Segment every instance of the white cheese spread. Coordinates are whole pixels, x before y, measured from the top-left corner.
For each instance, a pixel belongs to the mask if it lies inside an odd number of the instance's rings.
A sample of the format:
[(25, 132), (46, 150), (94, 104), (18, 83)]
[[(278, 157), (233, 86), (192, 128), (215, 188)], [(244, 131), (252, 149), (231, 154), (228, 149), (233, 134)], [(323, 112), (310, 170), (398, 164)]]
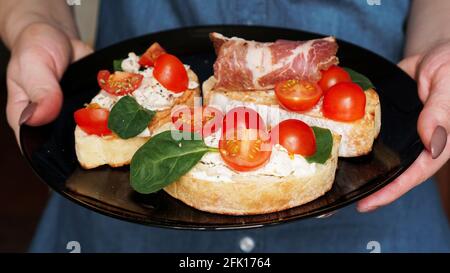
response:
[[(284, 177), (288, 176), (303, 177), (313, 175), (316, 171), (316, 163), (308, 163), (305, 158), (299, 155), (289, 155), (286, 149), (279, 145), (274, 145), (271, 156), (268, 162), (262, 167), (253, 171), (245, 172), (237, 172), (227, 166), (218, 152), (210, 152), (204, 155), (199, 164), (196, 165), (190, 172), (194, 178), (215, 182), (229, 182), (234, 181), (233, 176), (238, 176), (240, 177), (262, 175), (263, 176)], [(218, 147), (221, 131), (219, 131), (209, 136), (204, 139), (206, 145), (213, 147)]]
[(99, 105), (102, 108), (107, 109), (110, 111), (115, 103), (122, 97), (120, 96), (116, 96), (112, 95), (107, 92), (103, 90), (101, 90), (91, 101), (91, 103), (95, 103)]
[[(133, 92), (130, 95), (135, 98), (140, 105), (149, 110), (158, 111), (169, 109), (174, 105), (175, 99), (183, 94), (183, 92), (177, 93), (172, 92), (160, 84), (153, 76), (153, 68), (151, 67), (140, 72), (139, 56), (132, 52), (130, 52), (127, 58), (122, 61), (121, 67), (123, 71), (133, 73), (138, 73), (144, 76), (141, 85)], [(114, 105), (123, 96), (114, 96), (103, 90), (102, 90), (92, 99), (91, 103), (96, 103), (102, 108), (111, 110)], [(195, 81), (189, 80), (188, 89), (194, 89), (200, 85)], [(136, 137), (149, 137), (152, 133), (146, 128), (142, 133)], [(190, 65), (184, 65), (187, 72), (190, 68)]]
[(140, 58), (135, 53), (131, 52), (128, 54), (128, 58), (124, 59), (121, 64), (121, 67), (123, 71), (133, 73), (138, 73), (140, 68), (139, 61)]
[(141, 84), (138, 89), (133, 92), (132, 95), (140, 105), (149, 110), (153, 110), (153, 111), (169, 109), (174, 103), (175, 99), (183, 94), (183, 92), (177, 93), (172, 92), (160, 84), (153, 76), (153, 68), (148, 68), (143, 71), (138, 72), (144, 76)]

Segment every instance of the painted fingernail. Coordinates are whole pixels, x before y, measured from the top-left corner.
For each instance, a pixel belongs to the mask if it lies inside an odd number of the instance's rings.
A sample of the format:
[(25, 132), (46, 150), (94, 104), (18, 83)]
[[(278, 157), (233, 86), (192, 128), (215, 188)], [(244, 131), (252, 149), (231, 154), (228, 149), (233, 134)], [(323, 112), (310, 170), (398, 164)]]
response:
[(29, 103), (24, 109), (19, 119), (19, 125), (21, 125), (28, 121), (31, 117), (36, 109), (37, 105), (37, 103)]
[(430, 146), (432, 158), (435, 159), (440, 156), (440, 155), (443, 151), (446, 145), (447, 139), (447, 132), (445, 128), (441, 126), (438, 126), (434, 131), (431, 139)]

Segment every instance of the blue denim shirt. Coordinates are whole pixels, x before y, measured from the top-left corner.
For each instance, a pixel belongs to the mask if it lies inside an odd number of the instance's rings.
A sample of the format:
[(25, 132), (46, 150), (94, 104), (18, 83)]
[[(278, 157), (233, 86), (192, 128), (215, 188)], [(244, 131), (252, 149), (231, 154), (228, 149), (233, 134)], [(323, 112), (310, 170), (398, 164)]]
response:
[(349, 41), (369, 49), (393, 61), (397, 61), (401, 58), (404, 39), (404, 27), (410, 4), (410, 0), (117, 0), (113, 1), (102, 1), (97, 41), (97, 47), (101, 48), (127, 38), (162, 30), (185, 26), (216, 24), (235, 24), (275, 26), (299, 29), (330, 35)]
[[(450, 251), (450, 237), (448, 227), (434, 183), (424, 183), (393, 204), (369, 214), (358, 214), (353, 206), (344, 208), (332, 217), (324, 219), (310, 219), (277, 226), (251, 230), (203, 232), (173, 230), (149, 227), (128, 223), (97, 214), (73, 203), (57, 195), (53, 196), (44, 215), (31, 248), (32, 252), (69, 252), (69, 241), (76, 241), (81, 246), (81, 252), (243, 252), (253, 251), (262, 252), (368, 252), (375, 249), (384, 252), (401, 251)], [(401, 59), (404, 36), (403, 27), (409, 6), (409, 0), (240, 0), (122, 0), (108, 1), (104, 0), (101, 7), (97, 44), (100, 48), (128, 38), (161, 30), (184, 26), (212, 24), (247, 24), (277, 26), (301, 29), (336, 36), (372, 50), (393, 61)], [(380, 6), (367, 4), (380, 2)]]

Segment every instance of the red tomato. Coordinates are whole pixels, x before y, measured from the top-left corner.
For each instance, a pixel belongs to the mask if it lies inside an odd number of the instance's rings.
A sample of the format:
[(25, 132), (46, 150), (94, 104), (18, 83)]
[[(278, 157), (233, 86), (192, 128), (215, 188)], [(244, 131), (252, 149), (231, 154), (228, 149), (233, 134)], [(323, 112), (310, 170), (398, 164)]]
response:
[(206, 137), (214, 133), (221, 128), (222, 123), (223, 119), (223, 113), (219, 110), (213, 107), (207, 106), (202, 107), (190, 108), (186, 106), (181, 106), (175, 108), (171, 115), (172, 121), (176, 129), (178, 130), (198, 133), (201, 137)]
[(176, 57), (172, 55), (166, 53), (159, 56), (156, 61), (153, 72), (154, 77), (161, 83), (164, 87), (173, 92), (178, 93), (185, 91), (188, 87), (189, 80), (186, 69), (181, 61)]
[(303, 122), (299, 120), (293, 119), (289, 119), (281, 122), (275, 127), (271, 131), (271, 139), (274, 144), (279, 144), (285, 148), (290, 154), (298, 154), (304, 156), (312, 156), (316, 151), (316, 141), (315, 137), (314, 132), (310, 126)]
[(269, 135), (265, 130), (247, 129), (237, 129), (239, 130), (232, 129), (223, 134), (219, 142), (219, 150), (222, 158), (228, 166), (237, 171), (252, 171), (262, 166), (270, 159), (271, 151), (271, 144)]
[(167, 52), (159, 45), (160, 44), (156, 42), (151, 45), (141, 57), (139, 61), (140, 66), (145, 67), (149, 67), (153, 66), (155, 62), (158, 57)]
[(236, 171), (249, 171), (254, 170), (264, 165), (270, 158), (272, 147), (270, 136), (267, 132), (263, 121), (257, 112), (251, 109), (243, 107), (237, 107), (228, 112), (225, 116), (222, 131), (222, 136), (219, 142), (219, 150), (222, 158), (226, 164)]
[(223, 131), (231, 129), (239, 129), (243, 128), (248, 129), (258, 129), (266, 130), (265, 124), (260, 115), (254, 110), (248, 107), (240, 106), (241, 107), (236, 107), (227, 112), (224, 118), (223, 123)]
[(349, 83), (345, 82), (343, 83), (339, 83), (330, 88), (325, 94), (323, 102), (322, 111), (325, 117), (335, 120), (340, 121), (352, 121), (360, 119), (365, 116), (366, 97), (364, 92), (360, 86), (354, 83)]
[(299, 80), (287, 80), (277, 84), (275, 87), (275, 92), (278, 100), (282, 106), (290, 110), (295, 111), (304, 111), (309, 109), (316, 105), (320, 99), (322, 95), (322, 91), (320, 87), (315, 83), (307, 81)]
[(138, 88), (141, 84), (144, 75), (139, 74), (119, 71), (117, 71), (113, 74), (106, 70), (100, 70), (97, 76), (97, 80), (100, 87), (107, 92), (111, 94), (120, 96), (128, 94), (132, 92)]
[(78, 109), (74, 114), (74, 118), (76, 123), (82, 130), (88, 134), (92, 134), (100, 136), (109, 135), (112, 133), (108, 128), (107, 124), (108, 124), (109, 111), (106, 109), (100, 108), (94, 105), (91, 105), (86, 108)]
[(320, 81), (318, 83), (322, 90), (325, 92), (331, 87), (338, 83), (343, 82), (352, 82), (351, 78), (348, 72), (346, 71), (342, 68), (338, 66), (334, 65), (335, 66), (331, 66), (328, 70), (322, 71), (322, 77)]

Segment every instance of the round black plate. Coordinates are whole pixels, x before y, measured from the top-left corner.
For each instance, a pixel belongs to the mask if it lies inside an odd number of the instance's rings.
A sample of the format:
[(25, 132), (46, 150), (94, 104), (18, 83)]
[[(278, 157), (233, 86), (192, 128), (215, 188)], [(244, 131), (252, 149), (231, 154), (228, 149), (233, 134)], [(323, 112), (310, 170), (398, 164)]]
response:
[(289, 29), (241, 26), (213, 26), (177, 29), (144, 36), (120, 43), (99, 51), (71, 65), (65, 74), (61, 83), (65, 98), (62, 111), (57, 120), (49, 125), (37, 128), (21, 126), (21, 141), (23, 153), (39, 177), (53, 189), (69, 199), (88, 208), (106, 215), (133, 222), (149, 225), (174, 228), (204, 229), (248, 228), (281, 223), (320, 215), (343, 207), (364, 197), (390, 182), (407, 168), (417, 157), (423, 148), (416, 131), (416, 122), (422, 106), (417, 96), (416, 83), (393, 64), (375, 54), (352, 44), (340, 41), (338, 55), (342, 65), (352, 68), (370, 77), (375, 85), (380, 96), (382, 109), (382, 127), (380, 137), (375, 141), (373, 152), (366, 156), (340, 160), (333, 188), (322, 197), (302, 206), (275, 213), (252, 216), (230, 216), (207, 213), (194, 209), (171, 197), (162, 191), (152, 195), (141, 195), (133, 191), (129, 185), (129, 167), (115, 169), (104, 167), (88, 171), (80, 168), (76, 158), (74, 147), (74, 127), (73, 112), (91, 99), (99, 90), (96, 80), (97, 72), (101, 69), (112, 69), (113, 60), (125, 57), (129, 51), (142, 52), (154, 41), (158, 41), (170, 52), (180, 57), (184, 63), (189, 64), (203, 82), (213, 73), (212, 68), (215, 55), (207, 34), (214, 31), (230, 36), (235, 36), (262, 41), (273, 41), (277, 39), (305, 40), (321, 37), (315, 34)]

